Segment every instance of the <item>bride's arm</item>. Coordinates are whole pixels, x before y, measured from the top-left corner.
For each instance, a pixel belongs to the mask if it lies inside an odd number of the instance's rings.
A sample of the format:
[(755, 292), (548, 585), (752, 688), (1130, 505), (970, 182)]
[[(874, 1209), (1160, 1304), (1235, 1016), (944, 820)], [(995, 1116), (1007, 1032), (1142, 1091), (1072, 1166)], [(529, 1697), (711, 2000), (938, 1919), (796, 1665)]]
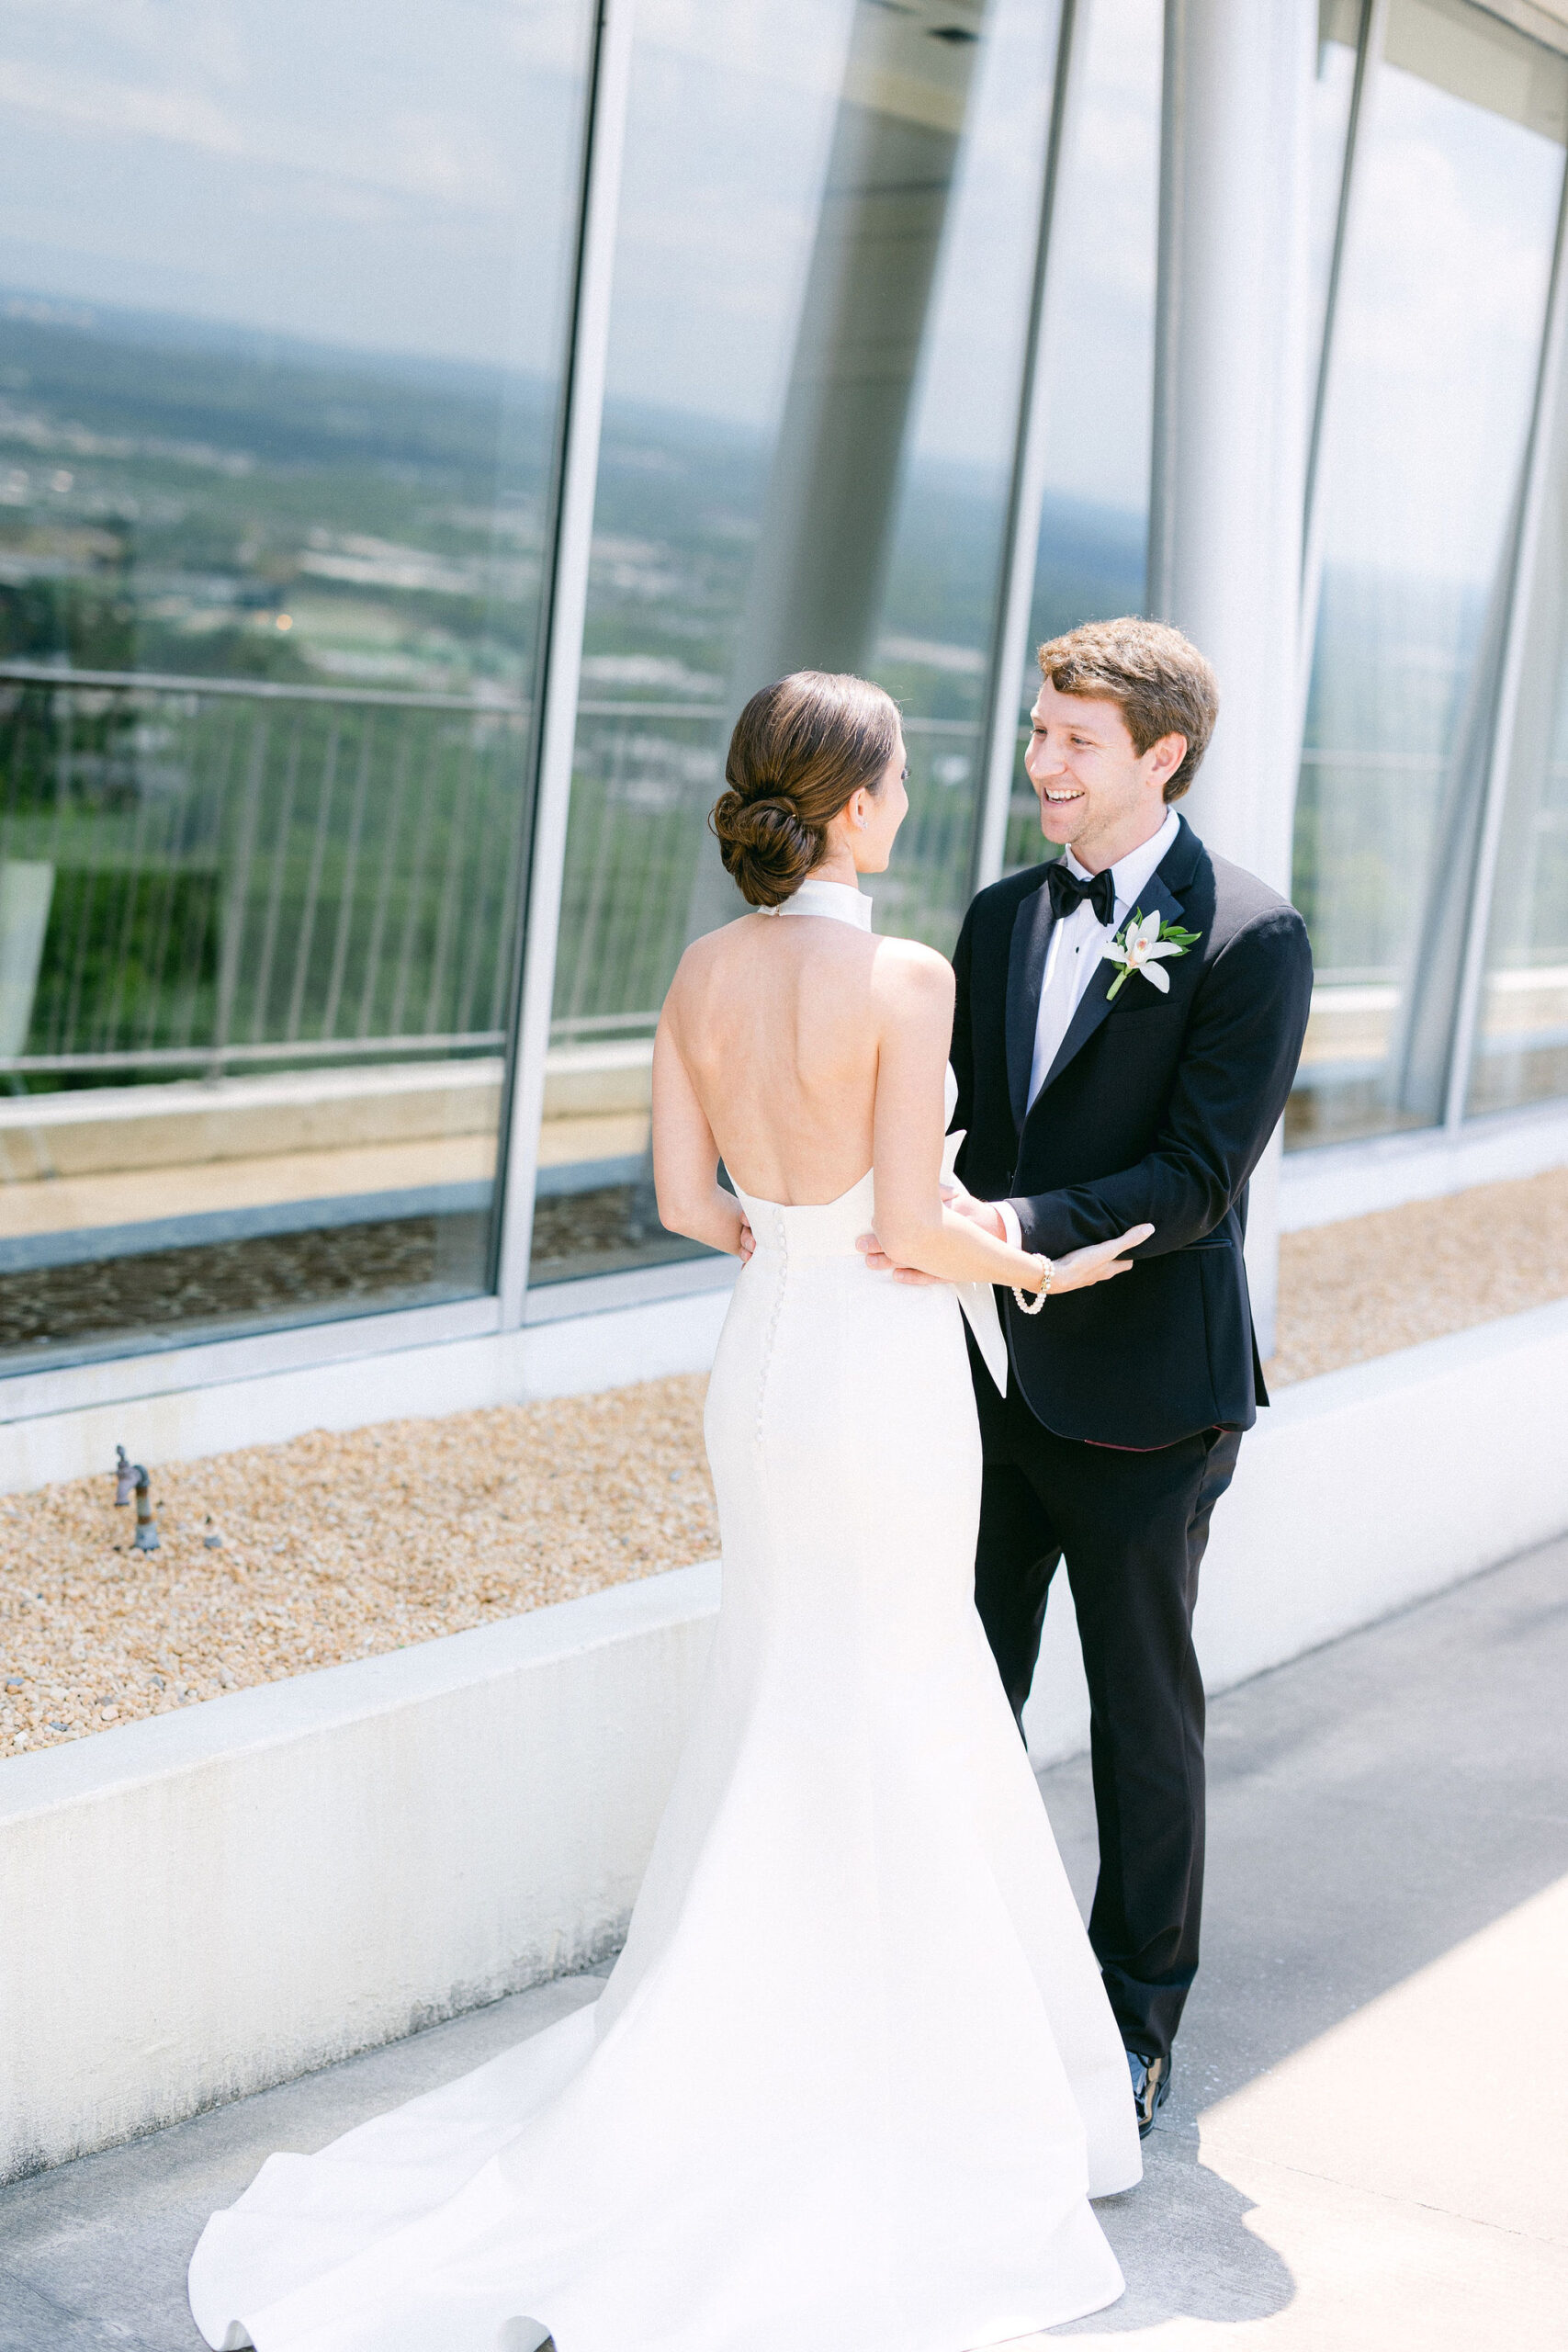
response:
[[(874, 1110), (874, 1151), (876, 1239), (893, 1263), (950, 1283), (984, 1282), (1036, 1293), (1047, 1283), (1042, 1259), (1008, 1244), (942, 1204), (943, 1080), (952, 1031), (954, 985), (953, 970), (942, 957), (913, 943), (890, 940), (880, 944), (874, 980), (878, 1019), (878, 1073)], [(1143, 1239), (1152, 1228), (1143, 1227), (1056, 1261), (1047, 1284), (1054, 1293), (1081, 1287), (1130, 1269), (1116, 1261), (1116, 1252)]]
[(727, 1253), (741, 1255), (745, 1220), (739, 1204), (716, 1181), (719, 1155), (715, 1137), (672, 1035), (668, 1006), (656, 1031), (652, 1069), (652, 1144), (657, 1205), (664, 1227)]

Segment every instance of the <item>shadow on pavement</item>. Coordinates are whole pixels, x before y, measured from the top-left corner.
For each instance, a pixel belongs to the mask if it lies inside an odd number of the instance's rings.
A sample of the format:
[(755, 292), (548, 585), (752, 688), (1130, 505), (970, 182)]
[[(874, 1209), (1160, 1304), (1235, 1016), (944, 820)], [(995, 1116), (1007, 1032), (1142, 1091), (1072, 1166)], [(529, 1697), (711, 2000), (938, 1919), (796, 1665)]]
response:
[(1087, 2320), (1051, 2331), (1051, 2340), (1092, 2331), (1099, 2335), (1125, 2334), (1182, 2317), (1226, 2323), (1270, 2318), (1291, 2301), (1296, 2287), (1289, 2267), (1274, 2250), (1245, 2226), (1253, 2201), (1196, 2158), (1196, 2148), (1186, 2139), (1165, 2133), (1145, 2143), (1145, 2179), (1140, 2189), (1098, 2202), (1095, 2210), (1126, 2276), (1128, 2291), (1118, 2304)]

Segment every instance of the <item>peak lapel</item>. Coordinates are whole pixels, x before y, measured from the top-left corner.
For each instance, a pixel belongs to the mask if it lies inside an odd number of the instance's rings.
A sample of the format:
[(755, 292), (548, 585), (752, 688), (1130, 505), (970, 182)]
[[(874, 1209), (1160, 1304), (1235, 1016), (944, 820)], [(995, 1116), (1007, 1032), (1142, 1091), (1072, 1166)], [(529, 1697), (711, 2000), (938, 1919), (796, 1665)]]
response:
[[(1122, 967), (1102, 961), (1087, 986), (1039, 1092), (1043, 1096), (1094, 1034), (1110, 1011), (1109, 993)], [(1163, 865), (1138, 896), (1133, 913), (1149, 914), (1157, 911), (1163, 922), (1179, 922), (1183, 906), (1165, 880)], [(1174, 865), (1183, 846), (1180, 835), (1164, 864)], [(1116, 924), (1116, 934), (1122, 933), (1131, 915)], [(1129, 988), (1140, 985), (1136, 975), (1126, 983)]]
[(1021, 1131), (1027, 1111), (1035, 1033), (1049, 940), (1054, 922), (1051, 896), (1043, 882), (1019, 903), (1010, 940), (1005, 1020), (1005, 1031), (1010, 1096), (1016, 1125)]

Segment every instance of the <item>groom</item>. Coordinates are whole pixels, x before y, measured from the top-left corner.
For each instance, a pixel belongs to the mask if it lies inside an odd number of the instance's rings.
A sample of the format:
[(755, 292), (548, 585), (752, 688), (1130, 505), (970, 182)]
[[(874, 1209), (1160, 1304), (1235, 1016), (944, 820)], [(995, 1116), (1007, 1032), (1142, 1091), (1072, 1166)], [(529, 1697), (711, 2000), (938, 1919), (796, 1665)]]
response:
[(1100, 1866), (1089, 1931), (1128, 2054), (1141, 2132), (1148, 2132), (1169, 2089), (1172, 2042), (1198, 1963), (1204, 1832), (1203, 1691), (1190, 1629), (1209, 1521), (1265, 1394), (1243, 1259), (1247, 1182), (1285, 1107), (1305, 1031), (1313, 974), (1305, 926), (1292, 907), (1253, 876), (1211, 854), (1177, 810), (1210, 741), (1219, 700), (1210, 664), (1174, 628), (1132, 618), (1083, 626), (1044, 646), (1026, 768), (1040, 802), (1042, 830), (1066, 855), (992, 885), (971, 904), (955, 953), (954, 1126), (967, 1129), (955, 1205), (1000, 1236), (1051, 1257), (1150, 1221), (1132, 1274), (1049, 1303), (1036, 1319), (1001, 1295), (1010, 1359), (1004, 1397), (970, 1342), (985, 1459), (976, 1600), (1010, 1700), (1021, 1723), (1055, 1569), (1066, 1558), (1089, 1683)]

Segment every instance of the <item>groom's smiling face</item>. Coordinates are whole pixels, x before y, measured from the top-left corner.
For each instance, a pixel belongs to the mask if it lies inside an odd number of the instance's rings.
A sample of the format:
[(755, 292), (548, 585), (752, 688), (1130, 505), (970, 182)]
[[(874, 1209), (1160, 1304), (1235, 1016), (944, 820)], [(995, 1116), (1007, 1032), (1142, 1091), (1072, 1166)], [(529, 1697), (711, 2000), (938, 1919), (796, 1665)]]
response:
[(1025, 756), (1026, 770), (1040, 803), (1042, 830), (1045, 839), (1069, 847), (1087, 871), (1100, 871), (1131, 854), (1158, 830), (1165, 818), (1164, 786), (1186, 755), (1186, 739), (1178, 733), (1161, 737), (1143, 754), (1137, 752), (1120, 704), (1111, 698), (1064, 694), (1048, 680), (1043, 681), (1032, 715), (1032, 733)]

